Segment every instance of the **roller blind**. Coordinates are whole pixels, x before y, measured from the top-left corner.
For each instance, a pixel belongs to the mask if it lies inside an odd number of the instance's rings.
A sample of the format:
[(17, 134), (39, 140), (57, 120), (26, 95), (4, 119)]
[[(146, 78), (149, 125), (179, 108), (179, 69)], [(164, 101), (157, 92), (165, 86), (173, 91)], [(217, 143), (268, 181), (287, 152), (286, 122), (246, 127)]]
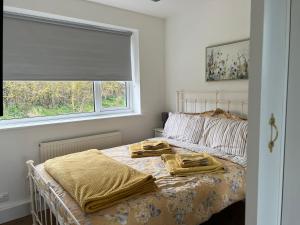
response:
[(64, 80), (117, 81), (128, 81), (132, 80), (131, 69), (131, 32), (108, 29), (90, 25), (80, 24), (13, 14), (5, 13), (3, 24), (4, 28), (3, 41), (3, 64), (4, 80)]
[[(1, 64), (0, 69), (0, 116), (3, 116), (3, 63)], [(3, 38), (3, 16), (1, 16), (0, 21), (0, 34)], [(3, 62), (3, 50), (2, 52), (1, 54), (0, 52), (1, 60)], [(2, 51), (3, 49), (3, 41), (2, 43), (1, 41), (0, 48)], [(3, 4), (1, 4), (0, 9), (3, 13)]]

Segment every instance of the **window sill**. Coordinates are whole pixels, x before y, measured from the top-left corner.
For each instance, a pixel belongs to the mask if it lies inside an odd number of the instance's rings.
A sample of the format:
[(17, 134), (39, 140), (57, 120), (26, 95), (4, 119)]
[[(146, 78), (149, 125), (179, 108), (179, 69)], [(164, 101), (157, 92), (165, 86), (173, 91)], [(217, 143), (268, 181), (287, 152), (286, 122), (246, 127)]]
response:
[(51, 118), (38, 121), (19, 121), (11, 123), (1, 123), (4, 121), (0, 121), (0, 132), (3, 131), (13, 129), (17, 129), (33, 127), (49, 125), (58, 125), (68, 123), (86, 121), (100, 120), (105, 119), (118, 118), (127, 117), (138, 116), (143, 115), (140, 113), (132, 112), (126, 113), (106, 114), (99, 115), (81, 116), (69, 118)]

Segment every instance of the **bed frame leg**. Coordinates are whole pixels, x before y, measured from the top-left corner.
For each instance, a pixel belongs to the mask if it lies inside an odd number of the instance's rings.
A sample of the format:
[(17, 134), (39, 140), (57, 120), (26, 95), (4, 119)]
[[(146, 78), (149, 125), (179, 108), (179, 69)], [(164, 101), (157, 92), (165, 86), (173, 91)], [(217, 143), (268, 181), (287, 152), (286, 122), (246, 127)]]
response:
[(28, 175), (30, 191), (30, 195), (31, 203), (30, 202), (31, 208), (31, 212), (33, 225), (37, 225), (37, 224), (34, 211), (34, 194), (35, 194), (33, 190), (33, 186), (32, 173), (32, 168), (34, 161), (30, 160), (26, 162), (28, 170)]

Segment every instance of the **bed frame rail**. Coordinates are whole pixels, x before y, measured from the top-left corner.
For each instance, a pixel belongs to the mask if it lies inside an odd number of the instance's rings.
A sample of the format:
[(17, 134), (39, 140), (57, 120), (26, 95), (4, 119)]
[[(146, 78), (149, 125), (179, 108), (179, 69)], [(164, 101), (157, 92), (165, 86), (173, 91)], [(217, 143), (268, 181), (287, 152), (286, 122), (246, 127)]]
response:
[(45, 181), (39, 174), (32, 160), (26, 162), (28, 169), (28, 176), (30, 187), (31, 206), (31, 210), (33, 225), (80, 225), (80, 223), (71, 212), (60, 198), (53, 188), (52, 188), (50, 184)]
[(243, 117), (247, 118), (248, 110), (248, 91), (218, 91), (220, 90), (214, 91), (186, 91), (182, 90), (177, 92), (176, 99), (176, 112), (197, 113), (212, 110), (219, 108), (226, 110), (229, 112), (236, 113)]

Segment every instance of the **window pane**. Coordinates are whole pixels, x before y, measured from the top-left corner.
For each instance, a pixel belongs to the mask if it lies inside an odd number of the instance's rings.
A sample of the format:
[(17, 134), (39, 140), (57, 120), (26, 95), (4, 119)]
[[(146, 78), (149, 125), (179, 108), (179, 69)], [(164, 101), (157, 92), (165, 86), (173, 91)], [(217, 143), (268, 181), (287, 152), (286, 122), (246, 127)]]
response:
[(102, 108), (106, 109), (113, 108), (123, 108), (127, 107), (127, 91), (126, 82), (122, 81), (102, 81), (101, 84), (101, 92), (102, 104)]
[(4, 116), (0, 118), (0, 120), (7, 119), (14, 119), (29, 118), (41, 116), (53, 116), (78, 113), (94, 112), (93, 82), (79, 81), (4, 81)]

